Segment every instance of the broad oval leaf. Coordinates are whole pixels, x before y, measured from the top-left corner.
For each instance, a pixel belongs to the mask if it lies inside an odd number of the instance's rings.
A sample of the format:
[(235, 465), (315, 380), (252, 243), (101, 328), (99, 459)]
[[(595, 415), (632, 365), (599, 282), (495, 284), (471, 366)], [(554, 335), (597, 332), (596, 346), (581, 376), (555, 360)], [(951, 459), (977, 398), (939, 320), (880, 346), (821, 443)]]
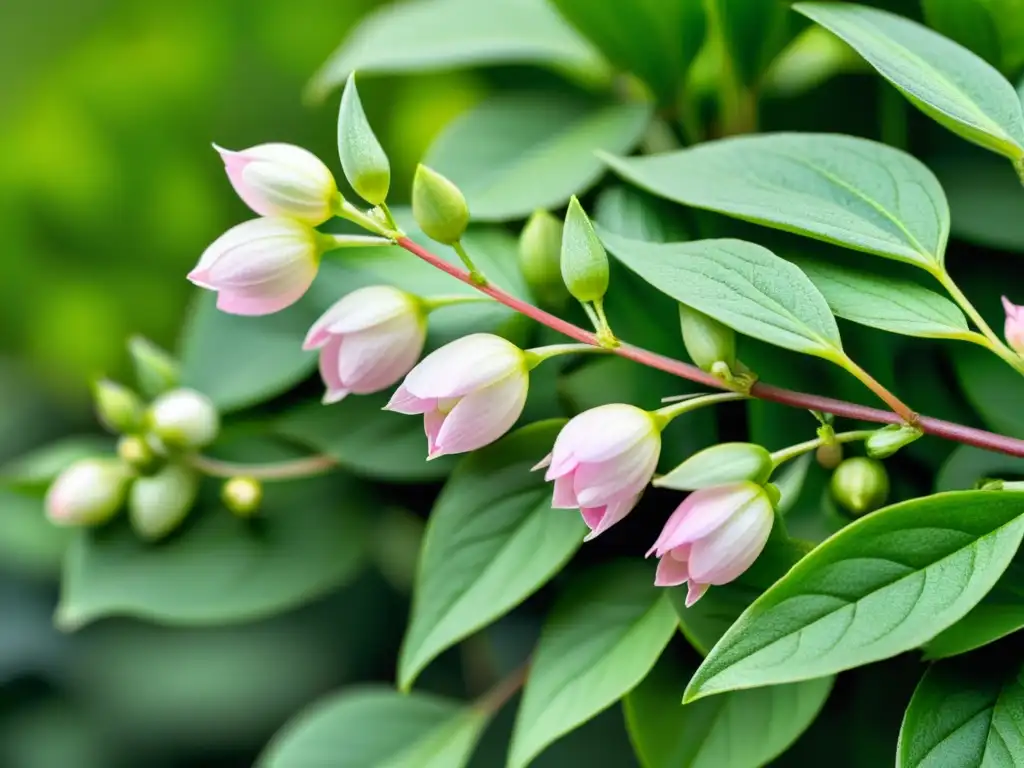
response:
[(407, 691), (421, 670), (444, 650), (508, 612), (550, 579), (572, 556), (582, 542), (587, 528), (577, 513), (551, 509), (551, 490), (540, 473), (531, 473), (529, 469), (548, 453), (564, 421), (554, 420), (528, 426), (461, 461), (431, 511), (422, 546), (413, 599), (412, 616), (399, 658), (399, 685)]
[(784, 752), (816, 718), (831, 690), (834, 678), (830, 677), (744, 691), (736, 691), (680, 706), (681, 695), (692, 670), (666, 652), (643, 682), (625, 697), (623, 704), (628, 729), (644, 768), (760, 768)]
[(728, 138), (667, 154), (633, 158), (605, 158), (612, 168), (624, 178), (649, 191), (675, 201), (912, 264), (933, 271), (941, 268), (949, 231), (949, 210), (941, 186), (926, 166), (904, 152), (873, 141), (839, 134), (780, 133)]
[(917, 647), (957, 621), (985, 596), (1011, 561), (1024, 535), (1024, 493), (970, 491), (939, 494), (890, 506), (858, 520), (822, 543), (748, 608), (711, 651), (691, 681), (684, 700), (692, 700), (718, 692), (814, 678), (873, 662)]
[(251, 521), (240, 520), (225, 510), (214, 492), (205, 496), (191, 513), (182, 530), (157, 546), (141, 542), (123, 519), (101, 529), (79, 532), (67, 552), (56, 621), (71, 630), (103, 616), (132, 615), (174, 625), (204, 625), (240, 622), (280, 612), (316, 598), (353, 577), (364, 562), (367, 517), (377, 504), (354, 480), (336, 477), (268, 484), (259, 517)]
[(1004, 653), (986, 654), (985, 658), (967, 657), (935, 663), (928, 669), (914, 693), (905, 714), (900, 732), (896, 764), (897, 768), (1012, 768), (1024, 764), (1024, 669), (1017, 654)]
[(336, 768), (374, 768), (385, 765), (389, 768), (461, 768), (467, 764), (478, 739), (488, 720), (487, 712), (457, 702), (421, 693), (406, 695), (385, 688), (365, 687), (345, 691), (320, 701), (299, 715), (276, 735), (257, 762), (258, 768), (313, 768), (318, 765)]
[(652, 482), (655, 486), (680, 490), (696, 490), (748, 480), (760, 483), (766, 482), (773, 466), (771, 455), (763, 446), (749, 443), (720, 443), (692, 455), (668, 473)]
[(1024, 113), (1012, 85), (994, 68), (974, 53), (920, 24), (883, 10), (847, 3), (812, 3), (795, 3), (794, 9), (836, 34), (863, 56), (867, 62), (927, 115), (964, 138), (1015, 160), (1024, 158)]
[(616, 258), (663, 293), (716, 319), (739, 332), (785, 348), (830, 359), (842, 357), (842, 344), (834, 318), (825, 300), (809, 279), (795, 266), (756, 244), (734, 239), (705, 240), (680, 243), (658, 244), (626, 239), (601, 230), (601, 239)]
[(329, 58), (313, 78), (307, 89), (309, 97), (321, 100), (333, 89), (343, 84), (352, 71), (387, 74), (433, 71), (463, 66), (534, 63), (583, 72), (592, 76), (603, 72), (605, 68), (594, 50), (543, 0), (491, 0), (483, 4), (472, 0), (409, 0), (380, 8), (367, 16)]
[(643, 104), (598, 104), (577, 97), (538, 92), (497, 95), (451, 123), (432, 145), (425, 162), (452, 180), (464, 194), (475, 221), (499, 221), (524, 218), (535, 210), (562, 207), (573, 194), (580, 194), (590, 188), (605, 170), (597, 151), (620, 153), (629, 151), (641, 138), (650, 117), (650, 107)]
[(896, 277), (880, 275), (858, 269), (805, 258), (790, 259), (806, 274), (823, 295), (833, 313), (840, 318), (893, 333), (918, 337), (960, 339), (986, 344), (985, 338), (970, 330), (963, 312), (949, 299), (912, 281)]
[(687, 72), (704, 41), (706, 22), (703, 0), (634, 0), (630, 3), (596, 2), (589, 0), (552, 0), (552, 4), (575, 27), (589, 39), (620, 69), (634, 74), (646, 83), (663, 103), (675, 103)]
[(676, 617), (665, 592), (653, 586), (653, 570), (636, 561), (619, 561), (581, 575), (571, 589), (559, 600), (548, 616), (537, 647), (519, 710), (508, 761), (509, 768), (524, 768), (550, 744), (617, 701), (647, 675), (676, 630)]

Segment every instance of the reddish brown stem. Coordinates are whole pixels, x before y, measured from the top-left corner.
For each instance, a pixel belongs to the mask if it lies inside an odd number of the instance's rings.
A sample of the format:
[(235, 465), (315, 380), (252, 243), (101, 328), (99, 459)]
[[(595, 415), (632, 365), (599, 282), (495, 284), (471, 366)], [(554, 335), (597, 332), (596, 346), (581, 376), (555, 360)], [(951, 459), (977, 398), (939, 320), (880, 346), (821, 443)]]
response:
[[(517, 298), (491, 284), (481, 285), (474, 282), (466, 271), (450, 263), (403, 236), (396, 241), (398, 245), (432, 265), (516, 311), (564, 335), (586, 344), (600, 346), (595, 334)], [(749, 393), (752, 397), (804, 409), (815, 410), (857, 420), (885, 424), (902, 423), (903, 419), (896, 413), (823, 396), (795, 391), (757, 382), (751, 388)], [(927, 434), (993, 451), (1024, 458), (1024, 440), (1014, 438), (922, 415), (917, 417), (916, 425)], [(624, 343), (609, 351), (627, 359), (712, 388), (728, 389), (727, 385), (716, 377), (690, 364)]]

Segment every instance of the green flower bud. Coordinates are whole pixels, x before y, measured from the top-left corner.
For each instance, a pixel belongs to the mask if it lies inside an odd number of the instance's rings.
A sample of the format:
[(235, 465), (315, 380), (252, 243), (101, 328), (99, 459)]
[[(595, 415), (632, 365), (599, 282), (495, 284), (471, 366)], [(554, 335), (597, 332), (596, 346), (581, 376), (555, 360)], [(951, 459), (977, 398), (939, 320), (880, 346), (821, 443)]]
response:
[(887, 473), (883, 465), (874, 459), (855, 457), (843, 461), (834, 472), (831, 479), (831, 487), (832, 495), (839, 504), (855, 516), (863, 515), (880, 507), (885, 503), (889, 493), (889, 481)]
[(830, 443), (821, 445), (817, 448), (815, 456), (818, 463), (822, 468), (830, 470), (835, 469), (842, 462), (844, 455), (844, 450), (842, 444), (838, 443)]
[(239, 517), (250, 517), (258, 511), (263, 498), (263, 487), (259, 480), (249, 477), (235, 477), (224, 483), (221, 493), (222, 501), (229, 510)]
[(178, 389), (161, 395), (151, 405), (148, 415), (148, 421), (151, 432), (159, 440), (159, 444), (171, 450), (193, 449), (203, 447), (215, 439), (219, 430), (219, 416), (212, 402), (204, 395), (191, 389)]
[(594, 302), (603, 299), (609, 284), (609, 267), (607, 254), (577, 198), (572, 196), (566, 214), (561, 245), (560, 264), (563, 280), (571, 295), (581, 302)]
[(154, 475), (137, 479), (133, 484), (129, 496), (129, 518), (133, 528), (140, 537), (148, 541), (156, 541), (166, 536), (179, 526), (194, 504), (199, 486), (199, 476), (189, 468), (173, 464), (167, 466)]
[(715, 445), (691, 455), (688, 459), (664, 476), (654, 480), (653, 485), (678, 490), (695, 490), (745, 481), (750, 481), (762, 485), (766, 483), (773, 470), (773, 463), (770, 453), (760, 445), (739, 442)]
[(351, 73), (342, 95), (338, 124), (338, 143), (340, 159), (346, 178), (357, 194), (369, 203), (376, 206), (385, 202), (390, 186), (390, 167), (388, 158), (369, 124), (361, 103), (355, 83), (355, 73)]
[(450, 180), (426, 166), (419, 164), (415, 173), (412, 192), (412, 208), (414, 217), (421, 230), (432, 239), (443, 244), (452, 245), (460, 240), (465, 231), (470, 219), (469, 209), (462, 193)]
[(869, 457), (879, 459), (887, 458), (903, 447), (922, 437), (923, 433), (920, 429), (909, 425), (897, 425), (893, 424), (877, 430), (870, 435), (865, 442), (866, 451)]
[(123, 463), (141, 475), (147, 475), (157, 470), (162, 463), (162, 459), (156, 453), (144, 437), (137, 435), (125, 435), (120, 438), (117, 444), (117, 454)]
[(128, 343), (128, 350), (133, 362), (138, 386), (141, 392), (149, 398), (155, 397), (178, 386), (180, 375), (179, 365), (171, 355), (142, 336), (133, 336)]
[(137, 394), (130, 389), (118, 383), (102, 378), (93, 385), (94, 400), (97, 416), (105, 428), (115, 433), (124, 433), (136, 430), (142, 425), (144, 406)]
[(48, 489), (44, 504), (48, 518), (56, 524), (66, 526), (88, 526), (101, 524), (113, 517), (123, 504), (129, 482), (132, 477), (131, 470), (118, 460), (111, 458), (90, 458), (76, 462), (62, 472)]
[(521, 269), (528, 284), (541, 303), (553, 307), (562, 307), (568, 295), (561, 273), (561, 247), (563, 228), (562, 222), (545, 210), (537, 210), (528, 220), (521, 233), (519, 243), (519, 260)]
[(699, 311), (679, 303), (679, 316), (684, 345), (693, 362), (704, 371), (710, 372), (716, 363), (725, 363), (730, 370), (735, 368), (736, 334), (732, 329)]

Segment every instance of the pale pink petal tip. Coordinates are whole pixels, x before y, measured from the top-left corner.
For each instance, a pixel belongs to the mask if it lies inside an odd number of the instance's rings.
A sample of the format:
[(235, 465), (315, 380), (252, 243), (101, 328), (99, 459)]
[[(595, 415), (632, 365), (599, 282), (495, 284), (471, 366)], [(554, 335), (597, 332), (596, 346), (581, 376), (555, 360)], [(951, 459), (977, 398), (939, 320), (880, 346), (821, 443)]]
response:
[(303, 342), (302, 349), (305, 351), (310, 351), (318, 349), (326, 344), (332, 335), (325, 329), (317, 328), (312, 328)]
[(550, 453), (530, 469), (531, 472), (537, 471), (544, 468), (548, 467), (551, 463), (552, 458), (552, 454)]
[(709, 586), (708, 584), (700, 584), (694, 583), (692, 580), (687, 583), (688, 590), (684, 605), (688, 608), (693, 606), (706, 592)]
[(1007, 316), (1015, 318), (1020, 308), (1009, 300), (1006, 296), (1002, 296), (1001, 301)]
[(207, 288), (212, 288), (209, 279), (209, 270), (196, 268), (187, 274), (187, 279), (194, 284), (200, 287)]
[(322, 399), (322, 405), (329, 405), (337, 403), (341, 401), (349, 395), (351, 391), (347, 389), (328, 389), (325, 393)]

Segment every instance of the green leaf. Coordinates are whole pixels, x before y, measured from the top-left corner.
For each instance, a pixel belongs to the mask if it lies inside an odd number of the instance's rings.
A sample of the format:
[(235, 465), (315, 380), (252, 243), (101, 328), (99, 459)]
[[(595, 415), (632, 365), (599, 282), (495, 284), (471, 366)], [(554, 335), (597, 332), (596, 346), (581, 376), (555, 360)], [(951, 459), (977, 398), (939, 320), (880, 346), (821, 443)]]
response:
[(73, 533), (71, 529), (56, 526), (48, 520), (44, 512), (42, 498), (36, 495), (0, 488), (0, 509), (2, 513), (3, 523), (0, 527), (0, 565), (3, 569), (40, 578), (53, 579), (59, 574), (61, 561)]
[(843, 355), (838, 328), (825, 300), (811, 282), (799, 269), (761, 246), (734, 239), (703, 240), (684, 243), (654, 244), (618, 237), (602, 230), (598, 233), (612, 254), (646, 281), (671, 297), (708, 315), (739, 332), (785, 348), (834, 360)]
[(718, 692), (814, 678), (877, 661), (917, 647), (965, 615), (990, 590), (1013, 557), (1024, 534), (1024, 494), (970, 491), (940, 494), (893, 505), (855, 521), (816, 548), (747, 609), (715, 646), (689, 684), (687, 701)]
[(1024, 209), (1024, 186), (1014, 173), (999, 159), (979, 151), (973, 151), (967, 156), (941, 156), (930, 162), (948, 196), (952, 217), (951, 231), (955, 237), (968, 242), (1004, 250), (1024, 253), (1024, 218), (1018, 214)]
[(796, 3), (793, 8), (834, 33), (850, 45), (917, 107), (930, 117), (967, 140), (1015, 160), (1024, 158), (1024, 114), (1014, 89), (994, 68), (972, 52), (915, 22), (882, 10), (846, 3)]
[(975, 483), (980, 480), (994, 478), (1007, 479), (1024, 477), (1024, 458), (994, 452), (967, 445), (959, 445), (951, 452), (939, 470), (935, 483), (935, 492), (970, 489), (976, 487)]
[(123, 519), (101, 529), (80, 532), (66, 555), (57, 622), (70, 630), (107, 615), (132, 615), (174, 625), (209, 625), (246, 621), (290, 609), (336, 588), (356, 573), (364, 561), (367, 515), (377, 505), (355, 481), (336, 477), (268, 484), (260, 516), (252, 521), (239, 520), (223, 508), (212, 493), (199, 503), (180, 532), (156, 546), (141, 542)]
[(868, 140), (836, 134), (781, 133), (729, 138), (666, 154), (633, 158), (604, 158), (619, 175), (644, 189), (677, 202), (905, 262), (933, 271), (942, 265), (949, 229), (949, 214), (945, 196), (933, 174), (915, 158), (899, 150)]
[(635, 0), (630, 3), (596, 2), (589, 0), (552, 0), (552, 4), (577, 29), (597, 46), (616, 67), (635, 75), (645, 82), (663, 103), (672, 104), (677, 97), (687, 72), (704, 41), (706, 22), (703, 0)]
[(508, 612), (549, 580), (571, 558), (581, 543), (587, 529), (577, 512), (551, 509), (551, 490), (540, 473), (531, 473), (529, 469), (549, 452), (564, 421), (556, 420), (533, 424), (462, 460), (430, 513), (419, 564), (411, 619), (399, 660), (399, 685), (407, 690), (424, 667), (446, 649)]
[(63, 438), (51, 444), (35, 450), (0, 466), (0, 487), (20, 491), (44, 490), (59, 474), (73, 463), (81, 459), (110, 454), (114, 447), (111, 439), (96, 435), (85, 435)]
[(485, 711), (427, 694), (404, 695), (388, 689), (364, 687), (342, 692), (319, 702), (300, 714), (277, 734), (258, 760), (258, 768), (311, 768), (328, 765), (332, 768), (367, 768), (380, 766), (390, 768), (461, 768), (467, 764), (475, 745), (489, 718)]
[(518, 714), (508, 761), (509, 768), (524, 768), (550, 744), (617, 701), (645, 678), (676, 630), (676, 617), (665, 593), (653, 586), (653, 570), (636, 561), (619, 561), (583, 574), (557, 603), (549, 615), (536, 650)]
[(616, 235), (632, 239), (653, 242), (675, 242), (689, 239), (678, 209), (673, 210), (669, 203), (629, 186), (616, 185), (604, 188), (595, 203), (594, 220), (598, 225)]
[(560, 208), (571, 195), (587, 191), (604, 173), (604, 164), (595, 152), (627, 153), (641, 138), (651, 114), (648, 104), (597, 104), (577, 96), (540, 93), (498, 94), (452, 122), (433, 144), (424, 162), (451, 180), (463, 192), (475, 221), (501, 221), (524, 218), (537, 209)]
[(967, 399), (987, 426), (1001, 433), (1016, 437), (1024, 438), (1024, 409), (1020, 408), (1021, 398), (1024, 393), (1024, 382), (1018, 374), (990, 352), (976, 347), (959, 347), (951, 352), (955, 372)]
[(692, 670), (666, 652), (646, 679), (624, 698), (624, 711), (628, 729), (644, 768), (760, 768), (784, 752), (816, 718), (832, 688), (833, 677), (744, 691), (737, 691), (684, 705), (678, 703)]
[(969, 49), (997, 68), (1001, 65), (1001, 46), (997, 25), (984, 0), (920, 0), (925, 20), (929, 26), (942, 35)]
[(1010, 768), (1024, 764), (1024, 673), (1018, 655), (1000, 654), (994, 659), (988, 655), (940, 662), (931, 666), (916, 689), (905, 714), (900, 733), (896, 762), (897, 768)]
[(493, 0), (484, 4), (472, 0), (410, 0), (382, 7), (368, 15), (329, 58), (313, 78), (306, 91), (311, 98), (321, 100), (334, 88), (343, 84), (351, 72), (390, 74), (437, 71), (457, 67), (509, 64), (538, 64), (578, 71), (594, 76), (603, 72), (604, 67), (593, 49), (543, 0)]
[(710, 4), (721, 28), (726, 50), (740, 82), (748, 86), (756, 86), (774, 59), (792, 39), (801, 26), (801, 20), (790, 13), (788, 4), (779, 0), (711, 0)]
[(422, 419), (382, 410), (390, 397), (386, 394), (374, 394), (365, 396), (352, 396), (327, 407), (318, 402), (306, 403), (288, 411), (277, 420), (273, 428), (276, 434), (333, 457), (344, 469), (371, 479), (392, 482), (426, 482), (440, 480), (450, 473), (455, 463), (454, 456), (427, 461), (427, 446)]
[(228, 314), (217, 309), (215, 293), (203, 290), (196, 300), (186, 321), (181, 342), (182, 385), (196, 389), (208, 395), (220, 411), (237, 411), (278, 396), (309, 376), (317, 367), (317, 355), (302, 350), (302, 343), (308, 330), (320, 313), (309, 295), (295, 305), (275, 314), (259, 317), (246, 317)]
[(959, 339), (985, 343), (984, 338), (970, 330), (963, 312), (949, 299), (912, 281), (896, 277), (879, 275), (867, 271), (812, 259), (796, 258), (790, 259), (807, 275), (824, 297), (833, 313), (840, 318), (893, 333), (918, 337)]

